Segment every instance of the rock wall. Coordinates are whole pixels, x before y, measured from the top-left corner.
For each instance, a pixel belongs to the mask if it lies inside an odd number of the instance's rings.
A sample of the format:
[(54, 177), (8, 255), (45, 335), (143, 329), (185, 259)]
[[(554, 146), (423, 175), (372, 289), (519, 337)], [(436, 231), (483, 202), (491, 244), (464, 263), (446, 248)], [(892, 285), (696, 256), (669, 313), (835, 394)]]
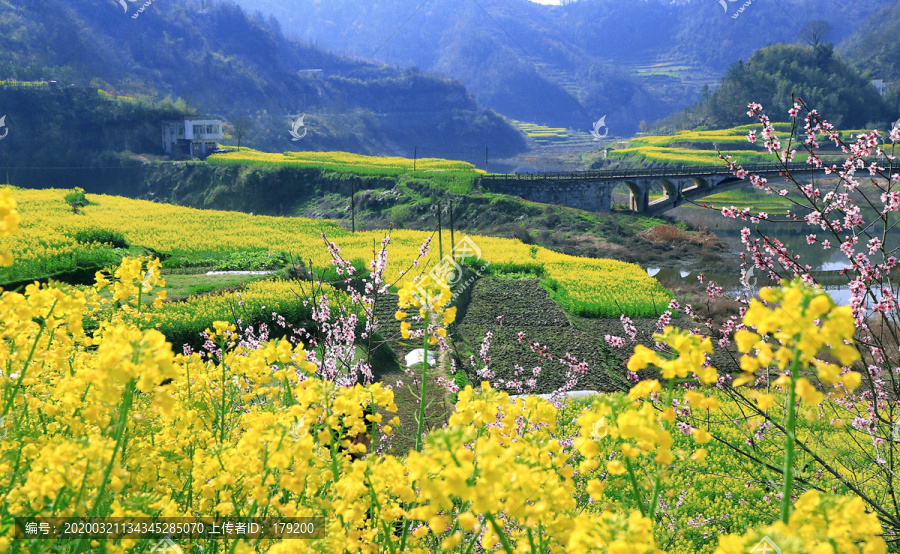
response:
[(310, 168), (275, 167), (271, 168), (237, 167), (220, 167), (201, 162), (186, 162), (142, 163), (107, 167), (71, 172), (50, 169), (12, 182), (24, 188), (69, 188), (80, 186), (88, 193), (117, 195), (200, 208), (238, 211), (269, 215), (290, 215), (298, 204), (325, 193), (336, 193), (349, 196), (354, 187), (356, 191), (394, 187), (395, 179), (391, 177), (361, 177)]

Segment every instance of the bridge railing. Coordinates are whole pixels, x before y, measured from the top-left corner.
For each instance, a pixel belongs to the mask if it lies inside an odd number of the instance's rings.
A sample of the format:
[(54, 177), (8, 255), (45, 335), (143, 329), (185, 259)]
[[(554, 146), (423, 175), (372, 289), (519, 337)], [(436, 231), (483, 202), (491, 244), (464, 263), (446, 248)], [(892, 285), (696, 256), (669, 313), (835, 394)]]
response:
[[(483, 181), (502, 181), (515, 180), (526, 181), (610, 179), (636, 177), (696, 177), (733, 175), (733, 172), (723, 165), (716, 166), (684, 166), (677, 168), (632, 169), (616, 170), (602, 170), (571, 172), (521, 173), (511, 174), (489, 174), (479, 177)], [(779, 173), (784, 169), (771, 164), (749, 164), (742, 166), (748, 173)], [(788, 164), (787, 168), (792, 172), (809, 171), (822, 171), (811, 166), (804, 162)]]

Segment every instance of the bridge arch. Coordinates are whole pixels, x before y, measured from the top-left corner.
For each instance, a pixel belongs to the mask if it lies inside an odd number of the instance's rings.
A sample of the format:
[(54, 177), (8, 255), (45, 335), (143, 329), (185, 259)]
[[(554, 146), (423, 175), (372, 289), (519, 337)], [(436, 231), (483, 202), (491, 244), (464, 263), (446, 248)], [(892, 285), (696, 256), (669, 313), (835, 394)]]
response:
[[(627, 186), (631, 210), (646, 213), (661, 213), (678, 206), (682, 199), (693, 200), (747, 185), (748, 181), (735, 176), (718, 165), (705, 167), (615, 169), (594, 171), (506, 174), (489, 174), (479, 177), (477, 184), (492, 192), (517, 196), (538, 202), (564, 205), (603, 212), (611, 209), (613, 195), (623, 194)], [(792, 163), (788, 168), (780, 168), (770, 164), (751, 164), (744, 167), (747, 172), (768, 176), (778, 175), (786, 169), (790, 171), (811, 171), (806, 163)], [(650, 203), (651, 194), (656, 198), (658, 192), (665, 196)], [(824, 168), (814, 170), (822, 173)]]
[(630, 191), (630, 198), (629, 207), (632, 211), (639, 212), (646, 212), (649, 202), (648, 191), (633, 181), (623, 181)]
[(695, 176), (690, 178), (697, 189), (708, 189), (712, 187), (712, 186), (708, 180), (702, 177)]
[(667, 179), (660, 179), (658, 182), (660, 183), (664, 191), (667, 198), (671, 200), (677, 199), (680, 195), (679, 186)]

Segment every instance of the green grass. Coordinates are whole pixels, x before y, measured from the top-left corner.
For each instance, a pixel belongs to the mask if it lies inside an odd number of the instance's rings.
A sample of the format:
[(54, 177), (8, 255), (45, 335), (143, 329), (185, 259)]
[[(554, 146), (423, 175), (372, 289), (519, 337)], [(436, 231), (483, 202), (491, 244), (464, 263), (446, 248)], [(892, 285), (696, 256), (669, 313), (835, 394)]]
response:
[(465, 194), (471, 192), (475, 181), (484, 172), (468, 162), (433, 158), (424, 158), (416, 160), (398, 157), (365, 156), (343, 152), (301, 152), (267, 153), (245, 148), (224, 154), (216, 154), (207, 158), (207, 163), (219, 166), (237, 166), (271, 168), (290, 167), (319, 169), (326, 173), (326, 176), (343, 175), (386, 177), (396, 177), (405, 176), (432, 181), (444, 190), (457, 194)]
[(698, 202), (717, 209), (734, 206), (740, 208), (750, 207), (753, 212), (765, 212), (769, 214), (782, 215), (793, 206), (792, 202), (786, 198), (774, 195), (768, 195), (759, 190), (748, 187), (724, 192), (703, 198)]
[[(272, 313), (276, 313), (295, 324), (307, 321), (311, 315), (311, 307), (304, 305), (301, 295), (303, 285), (297, 282), (274, 279), (250, 279), (241, 290), (240, 298), (234, 291), (224, 290), (205, 295), (195, 295), (179, 302), (165, 302), (160, 308), (148, 310), (149, 325), (161, 331), (177, 350), (186, 343), (197, 349), (202, 343), (199, 333), (218, 320), (234, 323), (236, 318), (241, 320), (243, 326), (267, 323), (275, 334), (278, 330), (272, 319)], [(337, 298), (342, 294), (332, 289), (324, 291), (332, 301), (343, 302)], [(170, 289), (168, 280), (166, 290)]]
[(240, 275), (172, 274), (164, 274), (164, 279), (166, 283), (167, 298), (176, 301), (185, 299), (191, 296), (205, 294), (228, 288), (237, 287), (266, 277), (258, 275)]
[(61, 279), (70, 282), (90, 282), (95, 272), (106, 267), (118, 265), (125, 255), (142, 255), (147, 252), (139, 248), (121, 249), (102, 244), (82, 244), (78, 249), (39, 258), (31, 258), (17, 259), (13, 266), (0, 269), (0, 285), (7, 289), (10, 284), (20, 284), (30, 281), (43, 281), (50, 278)]

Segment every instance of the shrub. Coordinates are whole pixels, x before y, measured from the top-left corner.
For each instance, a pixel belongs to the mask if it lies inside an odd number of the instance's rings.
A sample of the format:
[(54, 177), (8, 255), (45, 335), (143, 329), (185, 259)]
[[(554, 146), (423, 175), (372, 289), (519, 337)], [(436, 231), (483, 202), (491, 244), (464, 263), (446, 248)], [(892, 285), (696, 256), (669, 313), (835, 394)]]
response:
[(72, 207), (73, 213), (78, 213), (78, 208), (86, 206), (90, 204), (83, 189), (77, 187), (71, 192), (64, 196), (64, 201)]
[(272, 270), (280, 268), (286, 265), (288, 261), (287, 256), (283, 253), (277, 252), (255, 251), (246, 251), (233, 253), (224, 259), (219, 261), (215, 267), (216, 271), (255, 271)]
[(91, 228), (78, 231), (73, 236), (74, 240), (80, 243), (88, 243), (108, 244), (116, 248), (128, 248), (129, 244), (122, 233), (115, 230)]
[(523, 243), (529, 245), (534, 243), (534, 238), (531, 234), (527, 228), (522, 225), (517, 225), (513, 227), (511, 232), (513, 237), (519, 240)]

